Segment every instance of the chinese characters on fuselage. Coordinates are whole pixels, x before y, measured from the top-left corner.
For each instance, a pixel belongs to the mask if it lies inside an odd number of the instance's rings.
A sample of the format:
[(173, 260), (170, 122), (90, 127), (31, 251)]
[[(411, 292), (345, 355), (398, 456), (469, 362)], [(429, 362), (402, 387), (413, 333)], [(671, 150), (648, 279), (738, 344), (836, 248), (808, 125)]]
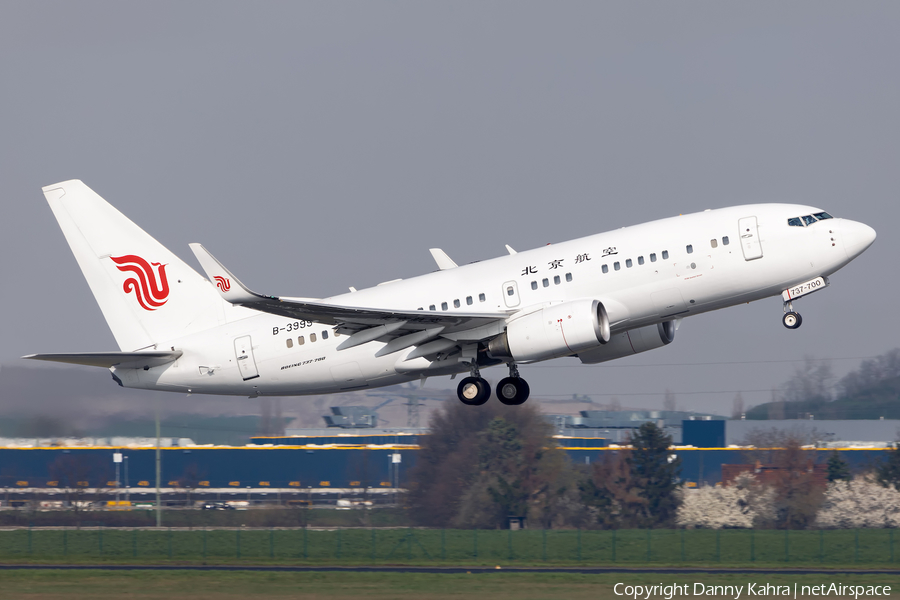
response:
[[(548, 262), (547, 270), (555, 270), (563, 267), (564, 265), (565, 258), (559, 258)], [(521, 275), (523, 276), (537, 274), (539, 270), (538, 265), (528, 265), (522, 269)], [(575, 256), (574, 261), (575, 264), (583, 263), (591, 260), (589, 253), (582, 253)], [(604, 249), (604, 256), (608, 256), (612, 254), (617, 254), (615, 247)]]

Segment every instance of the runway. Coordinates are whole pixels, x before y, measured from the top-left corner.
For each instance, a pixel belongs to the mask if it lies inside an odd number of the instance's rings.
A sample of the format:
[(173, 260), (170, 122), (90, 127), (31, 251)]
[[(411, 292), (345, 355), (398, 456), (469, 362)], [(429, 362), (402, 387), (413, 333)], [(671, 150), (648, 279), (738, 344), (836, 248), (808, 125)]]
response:
[(140, 570), (147, 571), (249, 571), (272, 572), (329, 572), (463, 574), (513, 573), (624, 574), (762, 574), (812, 575), (817, 574), (833, 575), (844, 574), (867, 575), (900, 575), (900, 569), (814, 569), (792, 568), (779, 569), (725, 568), (699, 568), (645, 567), (635, 568), (613, 567), (487, 567), (483, 566), (469, 567), (461, 566), (443, 567), (393, 566), (277, 566), (255, 565), (140, 565), (80, 564), (76, 565), (20, 564), (1, 564), (0, 570), (95, 570), (118, 571)]

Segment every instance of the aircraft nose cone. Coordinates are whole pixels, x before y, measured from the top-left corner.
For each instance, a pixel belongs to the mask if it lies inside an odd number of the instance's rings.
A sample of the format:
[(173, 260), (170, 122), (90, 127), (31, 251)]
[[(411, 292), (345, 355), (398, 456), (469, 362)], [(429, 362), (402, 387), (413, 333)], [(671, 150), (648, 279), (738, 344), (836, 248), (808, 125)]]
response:
[(848, 258), (852, 259), (858, 256), (870, 246), (875, 240), (877, 234), (873, 228), (863, 223), (846, 220), (841, 224), (841, 233)]

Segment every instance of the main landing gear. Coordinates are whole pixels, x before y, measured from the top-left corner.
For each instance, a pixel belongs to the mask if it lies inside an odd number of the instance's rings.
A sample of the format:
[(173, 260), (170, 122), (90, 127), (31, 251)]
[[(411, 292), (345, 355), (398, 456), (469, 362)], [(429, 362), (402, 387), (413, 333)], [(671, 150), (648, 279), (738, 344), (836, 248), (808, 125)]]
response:
[[(496, 390), (497, 396), (500, 402), (506, 405), (519, 405), (525, 402), (529, 397), (530, 389), (526, 381), (520, 378), (517, 367), (514, 363), (509, 363), (510, 376), (501, 380), (498, 384)], [(487, 402), (491, 394), (491, 388), (489, 383), (481, 377), (477, 366), (473, 366), (470, 376), (462, 379), (458, 386), (457, 393), (459, 400), (466, 405), (481, 405)]]
[(497, 384), (496, 393), (500, 402), (506, 405), (519, 405), (524, 403), (528, 398), (530, 393), (530, 389), (526, 381), (520, 378), (517, 367), (514, 363), (509, 363), (509, 377), (503, 379)]
[(792, 304), (789, 300), (784, 303), (784, 314), (782, 320), (784, 326), (789, 329), (796, 329), (800, 327), (802, 323), (802, 318), (800, 314), (794, 311)]
[(477, 369), (473, 371), (473, 376), (467, 377), (462, 379), (458, 386), (457, 393), (459, 399), (463, 404), (470, 405), (482, 405), (487, 402), (491, 394), (490, 384), (484, 379), (479, 376)]

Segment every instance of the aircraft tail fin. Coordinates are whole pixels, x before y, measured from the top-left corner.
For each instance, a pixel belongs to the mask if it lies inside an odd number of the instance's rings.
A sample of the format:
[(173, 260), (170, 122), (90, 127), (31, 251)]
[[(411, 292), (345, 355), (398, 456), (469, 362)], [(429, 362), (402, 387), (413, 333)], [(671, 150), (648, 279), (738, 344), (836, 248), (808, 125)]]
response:
[(188, 334), (208, 329), (224, 322), (226, 304), (206, 280), (180, 259), (79, 180), (72, 180), (44, 187), (43, 192), (121, 350), (132, 351), (151, 347)]

